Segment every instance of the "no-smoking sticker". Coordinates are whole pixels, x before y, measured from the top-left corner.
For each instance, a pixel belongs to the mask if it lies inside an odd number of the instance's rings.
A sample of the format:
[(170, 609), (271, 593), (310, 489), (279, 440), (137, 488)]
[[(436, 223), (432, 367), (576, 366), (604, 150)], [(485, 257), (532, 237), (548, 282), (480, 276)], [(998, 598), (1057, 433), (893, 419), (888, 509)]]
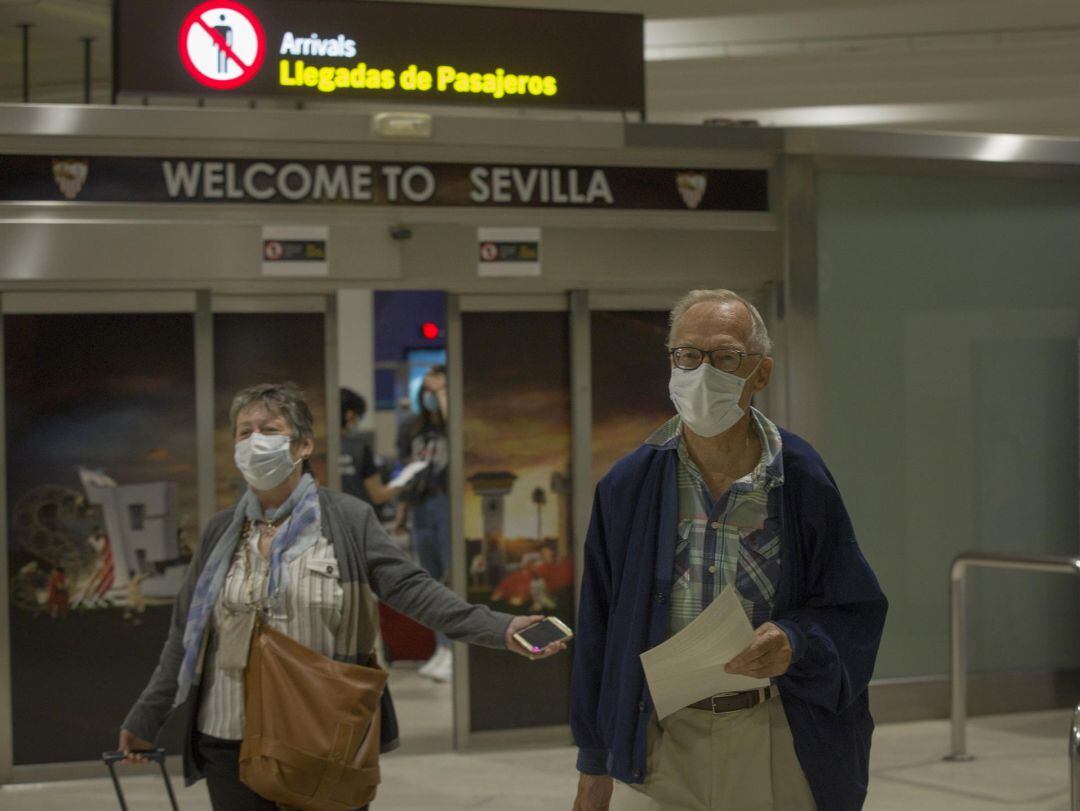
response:
[(234, 0), (207, 0), (194, 8), (184, 20), (179, 33), (179, 50), (182, 62), (192, 77), (205, 86), (222, 90), (238, 87), (253, 79), (262, 65), (266, 51), (265, 33), (259, 21), (252, 11)]
[(541, 229), (537, 227), (482, 227), (477, 229), (478, 247), (478, 274), (482, 277), (521, 277), (541, 275)]

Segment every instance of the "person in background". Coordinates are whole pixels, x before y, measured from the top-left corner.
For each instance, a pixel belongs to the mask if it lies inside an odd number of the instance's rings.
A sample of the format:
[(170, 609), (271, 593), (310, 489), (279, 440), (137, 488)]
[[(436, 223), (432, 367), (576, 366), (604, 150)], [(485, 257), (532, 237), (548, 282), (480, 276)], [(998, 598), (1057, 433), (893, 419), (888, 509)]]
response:
[[(406, 516), (411, 513), (413, 542), (420, 564), (435, 580), (445, 581), (448, 574), (450, 553), (450, 526), (449, 503), (447, 491), (449, 454), (447, 436), (447, 376), (445, 366), (435, 365), (425, 374), (419, 396), (420, 412), (410, 443), (410, 456), (413, 461), (426, 461), (430, 464), (405, 485), (403, 497), (407, 505), (407, 512), (399, 513), (398, 526), (402, 529)], [(446, 635), (438, 634), (436, 652), (420, 669), (420, 674), (441, 682), (451, 681), (453, 672), (452, 652)]]
[[(341, 431), (339, 464), (342, 492), (354, 496), (376, 508), (376, 515), (382, 516), (378, 508), (389, 501), (398, 493), (398, 489), (386, 486), (379, 471), (370, 442), (363, 435), (360, 426), (367, 409), (366, 399), (352, 390), (343, 386), (340, 390), (340, 409)], [(375, 650), (379, 666), (384, 668), (388, 666), (380, 627), (375, 644)], [(377, 610), (377, 600), (373, 610)]]
[(341, 486), (344, 493), (354, 496), (373, 506), (384, 504), (397, 495), (398, 489), (386, 486), (376, 465), (372, 448), (361, 434), (360, 425), (367, 409), (366, 400), (354, 391), (343, 387), (340, 391), (340, 403), (341, 425), (340, 456)]
[(402, 463), (410, 458), (412, 450), (412, 440), (417, 430), (420, 418), (418, 413), (419, 407), (414, 413), (412, 399), (408, 396), (402, 396), (398, 402), (398, 425), (395, 443), (399, 459)]

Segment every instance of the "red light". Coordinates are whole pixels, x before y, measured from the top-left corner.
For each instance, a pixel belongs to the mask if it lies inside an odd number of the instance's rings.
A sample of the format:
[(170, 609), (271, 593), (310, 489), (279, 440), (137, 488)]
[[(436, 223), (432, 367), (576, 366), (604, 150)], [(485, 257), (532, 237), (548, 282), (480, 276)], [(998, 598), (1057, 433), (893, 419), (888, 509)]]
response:
[(440, 336), (440, 330), (438, 325), (432, 322), (426, 322), (421, 325), (421, 335), (427, 340), (434, 340)]

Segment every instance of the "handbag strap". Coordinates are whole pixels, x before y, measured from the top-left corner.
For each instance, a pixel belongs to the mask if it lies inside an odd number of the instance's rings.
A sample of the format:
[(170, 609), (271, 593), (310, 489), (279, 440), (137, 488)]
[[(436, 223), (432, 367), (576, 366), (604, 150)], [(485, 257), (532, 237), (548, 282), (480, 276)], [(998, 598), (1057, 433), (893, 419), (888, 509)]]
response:
[(260, 641), (263, 624), (262, 613), (256, 610), (249, 645), (249, 650), (247, 668), (244, 681), (245, 693), (245, 738), (249, 733), (259, 738), (262, 734), (262, 710), (263, 704), (261, 670), (262, 648)]

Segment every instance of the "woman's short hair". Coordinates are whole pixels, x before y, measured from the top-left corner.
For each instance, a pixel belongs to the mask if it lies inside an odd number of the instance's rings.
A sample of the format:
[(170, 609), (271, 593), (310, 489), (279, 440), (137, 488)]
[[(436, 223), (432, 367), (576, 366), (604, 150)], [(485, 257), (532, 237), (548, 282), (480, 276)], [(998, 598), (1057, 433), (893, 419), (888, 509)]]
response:
[(271, 414), (283, 417), (291, 427), (293, 440), (314, 439), (314, 419), (303, 392), (294, 382), (262, 383), (245, 388), (234, 396), (230, 409), (230, 419), (232, 435), (236, 435), (238, 417), (241, 412), (254, 405), (261, 405)]

